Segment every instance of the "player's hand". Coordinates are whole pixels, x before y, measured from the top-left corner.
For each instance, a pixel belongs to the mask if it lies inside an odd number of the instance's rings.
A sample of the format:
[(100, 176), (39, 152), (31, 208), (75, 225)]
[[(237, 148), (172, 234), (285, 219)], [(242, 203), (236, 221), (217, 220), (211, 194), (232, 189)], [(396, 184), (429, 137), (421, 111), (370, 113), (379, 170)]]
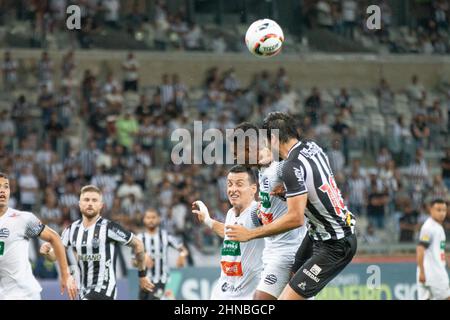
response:
[(285, 196), (286, 190), (285, 190), (283, 185), (282, 184), (278, 184), (280, 185), (275, 186), (270, 193), (270, 195), (284, 198)]
[(229, 240), (242, 242), (246, 242), (250, 240), (252, 240), (252, 234), (250, 230), (240, 225), (227, 225), (225, 228), (225, 233)]
[(60, 281), (60, 292), (62, 296), (67, 288), (67, 291), (68, 295), (71, 300), (75, 300), (77, 296), (78, 292), (78, 290), (76, 282), (72, 275), (68, 274), (64, 275), (62, 275)]
[(212, 228), (213, 222), (213, 221), (210, 216), (209, 211), (205, 204), (201, 201), (198, 200), (193, 203), (192, 204), (192, 212), (197, 215), (198, 218), (200, 222), (204, 223), (206, 225), (210, 228)]
[(272, 161), (273, 160), (272, 153), (267, 147), (265, 147), (261, 149), (258, 154), (258, 164), (261, 165), (269, 165)]
[(75, 300), (77, 298), (78, 294), (78, 289), (77, 284), (75, 278), (71, 275), (69, 275), (65, 281), (67, 290), (69, 297), (71, 300)]
[(425, 284), (426, 281), (425, 274), (423, 271), (419, 271), (419, 282), (423, 284)]
[(155, 286), (154, 285), (149, 279), (148, 277), (140, 277), (139, 280), (139, 284), (141, 289), (147, 292), (153, 292)]
[(200, 211), (199, 205), (198, 207), (197, 201), (196, 201), (192, 203), (192, 213), (194, 213), (197, 217), (202, 224), (205, 220), (206, 214), (207, 213)]
[(46, 242), (42, 244), (39, 251), (41, 255), (45, 256), (49, 255), (50, 251), (53, 250), (53, 249), (50, 243), (48, 242)]

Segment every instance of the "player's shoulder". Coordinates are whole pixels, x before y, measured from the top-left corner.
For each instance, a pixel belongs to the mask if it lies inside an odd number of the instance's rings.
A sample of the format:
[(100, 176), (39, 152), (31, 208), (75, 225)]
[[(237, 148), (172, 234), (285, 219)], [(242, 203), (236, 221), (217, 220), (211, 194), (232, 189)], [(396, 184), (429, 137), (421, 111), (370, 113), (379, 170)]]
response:
[(31, 212), (27, 211), (23, 211), (11, 208), (8, 208), (7, 215), (7, 217), (13, 218), (24, 219), (30, 218), (35, 216), (36, 215)]

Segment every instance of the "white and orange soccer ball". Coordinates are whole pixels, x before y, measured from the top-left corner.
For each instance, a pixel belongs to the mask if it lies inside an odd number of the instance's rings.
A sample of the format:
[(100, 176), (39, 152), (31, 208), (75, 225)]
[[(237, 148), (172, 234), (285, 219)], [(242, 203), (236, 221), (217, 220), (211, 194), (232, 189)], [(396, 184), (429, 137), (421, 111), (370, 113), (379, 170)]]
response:
[(262, 19), (258, 20), (251, 24), (246, 33), (245, 40), (247, 47), (251, 53), (259, 57), (269, 57), (278, 54), (281, 50), (284, 40), (284, 36), (282, 28), (274, 21), (269, 19)]

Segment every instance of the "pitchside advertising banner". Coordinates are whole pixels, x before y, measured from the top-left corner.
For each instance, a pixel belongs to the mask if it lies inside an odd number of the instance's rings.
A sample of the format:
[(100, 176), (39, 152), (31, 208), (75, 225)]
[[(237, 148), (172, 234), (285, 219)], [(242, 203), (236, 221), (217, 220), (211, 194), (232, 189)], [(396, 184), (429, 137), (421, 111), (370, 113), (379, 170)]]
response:
[[(416, 264), (411, 262), (402, 263), (354, 263), (350, 265), (326, 287), (322, 291), (315, 299), (319, 300), (413, 300), (417, 298), (416, 271)], [(210, 298), (212, 289), (220, 274), (220, 269), (209, 267), (203, 268), (195, 267), (172, 270), (164, 299), (189, 300), (206, 300)], [(138, 282), (137, 271), (131, 270), (127, 279), (118, 280), (118, 300), (136, 299), (138, 294)], [(42, 299), (61, 299), (56, 281), (42, 281), (43, 288)]]

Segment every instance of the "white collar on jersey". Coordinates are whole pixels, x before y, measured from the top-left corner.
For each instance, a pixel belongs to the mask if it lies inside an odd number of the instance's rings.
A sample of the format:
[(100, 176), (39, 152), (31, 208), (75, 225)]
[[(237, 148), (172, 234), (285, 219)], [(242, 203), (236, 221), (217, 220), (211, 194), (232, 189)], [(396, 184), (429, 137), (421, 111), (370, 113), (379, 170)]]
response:
[(300, 145), (301, 145), (301, 141), (298, 141), (295, 145), (291, 147), (291, 148), (288, 152), (286, 159), (288, 158), (290, 154), (294, 149)]

